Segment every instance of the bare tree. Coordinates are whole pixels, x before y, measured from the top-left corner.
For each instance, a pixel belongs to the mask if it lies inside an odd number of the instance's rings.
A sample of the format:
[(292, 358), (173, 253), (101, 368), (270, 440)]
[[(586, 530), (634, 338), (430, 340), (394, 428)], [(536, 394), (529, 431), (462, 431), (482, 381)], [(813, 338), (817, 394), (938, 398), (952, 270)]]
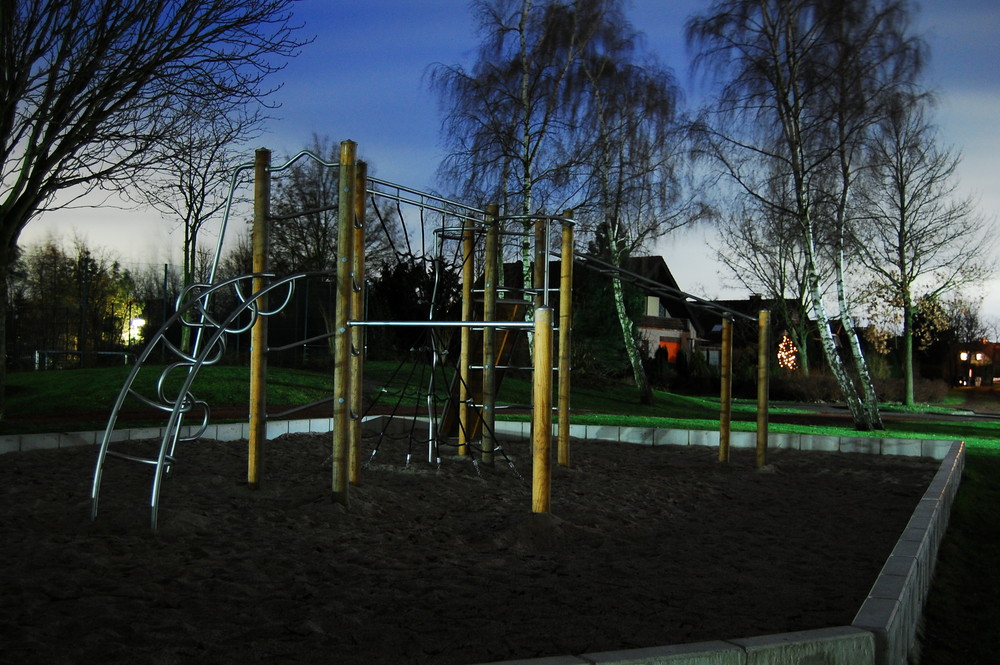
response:
[[(583, 57), (581, 67), (587, 84), (575, 100), (586, 151), (577, 170), (585, 196), (580, 208), (590, 211), (600, 228), (601, 243), (612, 266), (623, 267), (628, 257), (658, 238), (694, 220), (700, 210), (692, 204), (682, 204), (681, 166), (685, 161), (677, 118), (678, 90), (672, 75), (652, 60), (643, 62), (638, 49), (639, 34), (619, 12), (609, 13), (603, 19), (613, 28)], [(652, 403), (652, 392), (639, 351), (634, 324), (628, 315), (622, 280), (612, 276), (613, 298), (617, 318), (641, 402)]]
[[(339, 169), (326, 165), (336, 163), (339, 158), (339, 146), (328, 138), (315, 136), (307, 152), (316, 157), (301, 157), (276, 177), (271, 209), (273, 217), (270, 233), (270, 264), (277, 273), (311, 272), (336, 273), (338, 226), (339, 186)], [(398, 217), (388, 211), (380, 211), (378, 224), (370, 224), (365, 237), (366, 262), (373, 267), (391, 260), (394, 249), (401, 244), (402, 229)], [(333, 330), (333, 304), (314, 290), (313, 298), (329, 330)]]
[[(160, 155), (157, 148), (189, 129), (187, 117), (176, 111), (198, 105), (221, 113), (257, 102), (270, 92), (265, 81), (281, 67), (281, 60), (294, 55), (302, 45), (290, 23), (292, 0), (69, 0), (62, 2), (26, 0), (17, 3), (5, 2), (0, 17), (2, 99), (0, 103), (0, 280), (5, 280), (20, 232), (37, 214), (66, 204), (67, 198), (97, 189), (127, 186)], [(6, 319), (6, 299), (0, 302), (0, 322)], [(0, 380), (6, 364), (0, 361)], [(0, 323), (0, 345), (5, 337)]]
[(925, 100), (896, 96), (887, 103), (887, 112), (870, 142), (872, 164), (858, 193), (864, 219), (857, 231), (856, 246), (873, 279), (867, 288), (883, 295), (887, 303), (901, 311), (903, 354), (902, 359), (906, 405), (914, 404), (913, 380), (914, 317), (920, 297), (935, 299), (968, 284), (980, 282), (993, 271), (992, 226), (976, 213), (973, 199), (958, 196), (955, 175), (961, 157), (939, 146), (935, 128), (927, 118)]
[[(441, 167), (444, 177), (468, 193), (502, 202), (505, 214), (527, 216), (541, 209), (559, 210), (572, 201), (580, 218), (592, 218), (591, 233), (601, 226), (611, 259), (617, 266), (632, 252), (689, 219), (674, 207), (679, 196), (675, 161), (679, 144), (673, 134), (678, 91), (670, 73), (641, 56), (638, 33), (625, 18), (621, 0), (577, 0), (570, 2), (519, 0), (480, 0), (474, 3), (483, 37), (477, 61), (470, 71), (458, 66), (433, 68), (431, 83), (439, 91), (445, 111), (444, 134), (452, 152)], [(618, 316), (634, 375), (644, 402), (651, 399), (633, 328), (625, 310), (620, 281), (615, 286)], [(530, 282), (529, 228), (526, 224), (520, 248), (525, 284)]]
[[(855, 159), (876, 99), (890, 87), (908, 82), (902, 74), (915, 72), (912, 48), (900, 31), (905, 27), (906, 4), (901, 0), (853, 0), (836, 4), (817, 0), (715, 0), (708, 14), (694, 18), (687, 26), (689, 43), (699, 49), (696, 64), (710, 67), (722, 84), (717, 110), (697, 125), (704, 150), (743, 194), (771, 211), (774, 218), (788, 217), (796, 222), (804, 251), (809, 302), (818, 325), (826, 361), (839, 384), (858, 429), (880, 429), (882, 425), (868, 372), (859, 372), (861, 391), (855, 386), (835, 346), (821, 286), (819, 265), (824, 231), (833, 230), (831, 253), (837, 266), (843, 266), (838, 238), (846, 232), (846, 217), (856, 165)], [(840, 290), (841, 319), (850, 322), (850, 306)], [(859, 346), (852, 357), (864, 368)], [(785, 179), (784, 186), (774, 187), (773, 178)], [(779, 199), (772, 196), (775, 191), (788, 193)], [(845, 272), (836, 274), (842, 285)]]
[[(276, 176), (272, 204), (273, 221), (270, 242), (271, 264), (276, 271), (286, 273), (336, 271), (339, 192), (339, 173), (337, 168), (325, 165), (336, 163), (339, 158), (339, 145), (324, 137), (314, 135), (306, 151), (323, 161), (307, 157), (301, 158)], [(402, 233), (398, 218), (394, 215), (382, 211), (383, 224), (372, 224), (371, 229), (365, 236), (366, 260), (374, 266), (390, 256)], [(369, 174), (375, 170), (369, 163)]]
[(239, 148), (257, 135), (264, 117), (259, 113), (240, 108), (229, 114), (220, 114), (202, 109), (188, 110), (190, 129), (182, 133), (164, 147), (162, 157), (137, 185), (145, 201), (172, 221), (179, 221), (183, 231), (183, 278), (185, 286), (192, 282), (199, 250), (199, 234), (207, 221), (225, 208), (235, 168), (246, 159), (246, 152)]
[[(227, 203), (233, 175), (238, 164), (246, 159), (245, 153), (238, 148), (256, 134), (264, 118), (257, 110), (237, 108), (226, 114), (199, 108), (186, 110), (190, 129), (182, 132), (161, 148), (163, 155), (154, 168), (136, 183), (136, 188), (145, 201), (171, 221), (179, 222), (183, 232), (182, 252), (183, 256), (182, 278), (184, 288), (205, 276), (196, 276), (199, 262), (204, 258), (199, 242), (199, 236), (206, 222), (223, 210)], [(190, 341), (191, 327), (183, 326), (181, 348), (187, 349)]]
[[(586, 82), (580, 70), (583, 56), (612, 24), (605, 20), (621, 4), (614, 0), (579, 0), (570, 3), (547, 0), (475, 0), (472, 4), (482, 37), (476, 61), (469, 70), (459, 65), (435, 65), (430, 71), (430, 85), (438, 91), (445, 116), (442, 134), (450, 153), (441, 166), (442, 178), (455, 188), (484, 202), (500, 202), (503, 215), (529, 215), (541, 209), (561, 210), (578, 185), (569, 177), (580, 153), (575, 146), (573, 100)], [(529, 276), (530, 252), (527, 239), (519, 245), (527, 282)]]
[[(799, 371), (807, 377), (810, 372), (808, 341), (815, 327), (807, 315), (809, 299), (806, 258), (798, 225), (788, 215), (762, 208), (753, 201), (745, 201), (742, 209), (734, 205), (735, 215), (721, 224), (721, 244), (716, 256), (731, 272), (733, 279), (752, 293), (760, 294), (771, 302), (775, 320), (783, 322), (787, 334), (799, 351)], [(824, 291), (829, 283), (831, 269), (824, 257), (819, 256), (820, 282)]]
[(856, 214), (855, 193), (858, 176), (867, 166), (867, 139), (883, 117), (885, 100), (914, 88), (923, 60), (923, 45), (919, 40), (910, 36), (908, 6), (896, 0), (849, 0), (822, 6), (823, 18), (821, 23), (828, 51), (827, 66), (819, 71), (825, 76), (829, 108), (833, 109), (827, 142), (833, 149), (833, 156), (819, 181), (823, 211), (833, 222), (830, 235), (837, 297), (841, 315), (841, 325), (849, 346), (863, 406), (872, 422), (880, 424), (877, 396), (852, 315), (854, 308), (848, 297), (847, 277), (849, 270), (848, 262), (855, 259), (849, 245)]

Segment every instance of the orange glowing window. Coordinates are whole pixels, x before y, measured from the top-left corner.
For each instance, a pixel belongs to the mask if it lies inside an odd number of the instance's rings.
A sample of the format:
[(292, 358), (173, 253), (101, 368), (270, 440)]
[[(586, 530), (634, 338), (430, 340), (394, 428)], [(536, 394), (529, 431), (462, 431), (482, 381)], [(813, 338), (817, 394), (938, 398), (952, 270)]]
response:
[(672, 363), (676, 362), (678, 353), (680, 350), (680, 342), (662, 340), (658, 343), (660, 348), (666, 349), (668, 356), (668, 362)]

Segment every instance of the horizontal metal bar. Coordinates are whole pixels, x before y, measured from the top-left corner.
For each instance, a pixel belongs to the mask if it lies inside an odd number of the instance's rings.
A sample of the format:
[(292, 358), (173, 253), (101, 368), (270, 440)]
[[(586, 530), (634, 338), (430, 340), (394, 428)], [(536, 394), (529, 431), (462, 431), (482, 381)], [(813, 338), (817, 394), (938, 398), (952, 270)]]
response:
[(548, 222), (557, 222), (563, 224), (576, 225), (576, 220), (558, 215), (530, 214), (528, 215), (507, 215), (496, 218), (502, 221), (513, 221), (530, 222), (542, 220)]
[(281, 346), (269, 346), (267, 349), (268, 352), (277, 352), (286, 350), (297, 347), (304, 346), (313, 342), (328, 339), (333, 337), (336, 333), (325, 333), (322, 334)]
[[(533, 406), (529, 404), (523, 405), (519, 405), (514, 404), (510, 405), (494, 405), (493, 409), (496, 410), (517, 409), (532, 410)], [(481, 409), (485, 409), (485, 405), (481, 404), (471, 404), (468, 406)]]
[(282, 419), (292, 414), (312, 408), (324, 404), (333, 402), (335, 398), (330, 396), (312, 402), (304, 405), (296, 406), (284, 411), (267, 415), (267, 419)]
[[(484, 211), (453, 200), (447, 199), (434, 194), (373, 177), (367, 177), (368, 184), (377, 184), (404, 192), (410, 193), (429, 200), (435, 201), (444, 205), (449, 205), (464, 209), (470, 213), (486, 216), (486, 212)], [(367, 193), (386, 196), (389, 193), (369, 188)], [(406, 199), (400, 199), (401, 202), (422, 205), (418, 202)], [(456, 214), (455, 211), (446, 210), (442, 211), (451, 214)], [(457, 216), (465, 216), (459, 213)]]
[[(146, 458), (127, 454), (108, 449), (105, 455), (117, 458), (140, 463), (156, 466), (158, 463), (158, 459), (154, 458)], [(170, 456), (164, 456), (164, 465), (168, 467), (174, 463), (174, 458)]]
[[(512, 370), (532, 370), (535, 368), (532, 366), (525, 366), (503, 365), (497, 365), (495, 366), (491, 366), (495, 369)], [(470, 365), (468, 369), (474, 369), (481, 370), (486, 368), (486, 366), (480, 365)]]
[(534, 322), (493, 322), (471, 321), (467, 322), (459, 321), (382, 321), (352, 320), (348, 322), (348, 326), (374, 327), (378, 326), (391, 327), (452, 327), (463, 328), (528, 329), (534, 328)]

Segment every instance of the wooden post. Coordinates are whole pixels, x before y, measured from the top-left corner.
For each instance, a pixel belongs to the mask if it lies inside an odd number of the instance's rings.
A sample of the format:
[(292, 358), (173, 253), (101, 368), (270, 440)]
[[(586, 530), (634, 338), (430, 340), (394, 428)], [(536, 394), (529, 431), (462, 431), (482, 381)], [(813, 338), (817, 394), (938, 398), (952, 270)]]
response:
[[(248, 485), (250, 489), (258, 489), (261, 478), (262, 450), (266, 437), (266, 368), (267, 318), (259, 315), (251, 329), (250, 383), (250, 414), (248, 444)], [(259, 274), (267, 271), (269, 201), (270, 197), (270, 168), (271, 154), (269, 150), (262, 148), (255, 151), (254, 200), (254, 210), (252, 224), (252, 272)], [(261, 275), (252, 279), (252, 298), (265, 287), (265, 280)], [(266, 310), (266, 295), (256, 299), (256, 307), (258, 311)]]
[[(470, 393), (469, 389), (471, 344), (472, 329), (466, 325), (461, 328), (461, 337), (460, 356), (458, 369), (460, 385), (459, 392), (458, 416), (459, 420), (457, 455), (468, 456), (468, 436), (470, 425), (468, 404)], [(462, 321), (467, 324), (472, 320), (474, 269), (474, 233), (471, 219), (464, 219), (462, 239), (463, 245), (462, 280)]]
[(722, 320), (722, 334), (720, 368), (721, 387), (720, 400), (720, 443), (718, 456), (719, 462), (729, 462), (730, 454), (732, 395), (731, 387), (732, 379), (733, 322), (730, 317), (724, 316)]
[[(572, 221), (563, 221), (562, 225), (559, 315), (558, 354), (558, 398), (557, 402), (558, 424), (557, 458), (559, 466), (570, 466), (570, 426), (571, 348), (574, 248), (574, 230)], [(568, 220), (572, 220), (574, 210), (568, 209), (562, 214)]]
[(550, 451), (552, 427), (552, 345), (553, 338), (552, 319), (552, 309), (548, 307), (536, 308), (534, 321), (535, 343), (533, 382), (533, 413), (532, 452), (533, 456), (532, 479), (532, 513), (550, 513), (551, 473), (551, 456)]
[[(482, 463), (492, 465), (494, 461), (495, 440), (494, 431), (495, 420), (496, 340), (495, 327), (486, 327), (483, 331), (483, 367), (482, 378), (483, 382), (482, 433)], [(484, 271), (484, 305), (483, 322), (491, 322), (496, 320), (496, 307), (498, 283), (498, 256), (499, 224), (498, 220), (499, 208), (496, 204), (490, 204), (487, 208), (487, 230), (485, 246)]]
[[(360, 481), (360, 448), (362, 435), (360, 418), (363, 411), (363, 377), (365, 346), (365, 329), (360, 326), (353, 326), (350, 331), (351, 354), (350, 363), (350, 414), (349, 483), (357, 485)], [(367, 163), (358, 161), (356, 171), (356, 180), (354, 202), (354, 219), (352, 245), (352, 270), (351, 317), (356, 320), (364, 319), (365, 265), (365, 212), (367, 181)]]
[[(545, 264), (547, 260), (547, 254), (545, 250), (546, 240), (545, 234), (546, 222), (544, 218), (536, 218), (534, 222), (534, 234), (532, 256), (532, 270), (530, 287), (534, 292), (533, 298), (527, 298), (532, 304), (527, 310), (526, 322), (532, 320), (534, 311), (546, 305), (547, 300), (546, 293), (549, 286), (545, 278)], [(528, 336), (529, 353), (534, 357), (534, 334), (529, 329)], [(536, 419), (532, 418), (530, 425), (529, 434), (530, 439), (534, 441), (534, 429), (537, 423)], [(529, 289), (529, 285), (525, 284), (525, 289)]]
[(349, 502), (349, 467), (350, 377), (351, 343), (348, 322), (351, 318), (352, 282), (352, 245), (354, 233), (355, 200), (357, 180), (356, 145), (353, 141), (343, 141), (340, 147), (339, 180), (338, 231), (334, 344), (334, 397), (332, 475), (332, 492), (334, 501), (346, 506)]
[(761, 310), (759, 314), (758, 366), (757, 371), (757, 428), (755, 466), (758, 468), (765, 467), (768, 441), (768, 418), (770, 339), (770, 310)]

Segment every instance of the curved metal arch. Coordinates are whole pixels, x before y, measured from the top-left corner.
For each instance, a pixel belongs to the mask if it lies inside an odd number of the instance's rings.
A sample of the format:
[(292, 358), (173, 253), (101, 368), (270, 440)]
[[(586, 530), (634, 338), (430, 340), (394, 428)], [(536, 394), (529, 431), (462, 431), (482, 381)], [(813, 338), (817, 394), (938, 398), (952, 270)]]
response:
[[(202, 323), (201, 330), (211, 331), (201, 348), (194, 353), (184, 353), (169, 341), (166, 336), (190, 311), (205, 307), (208, 298), (219, 290), (260, 275), (241, 276), (209, 286), (194, 299), (186, 301), (161, 327), (137, 359), (118, 395), (102, 437), (91, 489), (91, 517), (96, 519), (104, 463), (108, 455), (156, 465), (150, 497), (151, 525), (154, 530), (157, 526), (159, 497), (163, 475), (173, 463), (177, 442), (197, 439), (206, 431), (210, 418), (210, 407), (205, 401), (197, 399), (190, 390), (202, 366), (215, 364), (222, 358), (226, 346), (225, 337), (240, 331), (232, 325), (249, 311), (252, 318), (276, 314), (289, 302), (290, 296), (285, 298), (281, 307), (264, 312), (259, 309), (260, 298), (284, 287), (290, 293), (296, 281), (305, 277), (309, 273), (297, 273), (273, 281), (258, 291), (244, 298), (239, 298), (236, 305), (222, 321), (213, 321), (211, 326)], [(169, 413), (155, 458), (146, 459), (116, 453), (110, 450), (111, 439), (124, 402), (131, 395), (147, 405)], [(135, 380), (157, 346), (167, 350), (178, 359), (162, 370), (156, 384), (155, 399), (146, 396), (134, 389)], [(182, 437), (181, 430), (185, 416), (199, 408), (202, 413), (201, 422), (194, 432)], [(166, 385), (168, 377), (178, 370), (187, 371), (174, 397), (169, 394)]]

